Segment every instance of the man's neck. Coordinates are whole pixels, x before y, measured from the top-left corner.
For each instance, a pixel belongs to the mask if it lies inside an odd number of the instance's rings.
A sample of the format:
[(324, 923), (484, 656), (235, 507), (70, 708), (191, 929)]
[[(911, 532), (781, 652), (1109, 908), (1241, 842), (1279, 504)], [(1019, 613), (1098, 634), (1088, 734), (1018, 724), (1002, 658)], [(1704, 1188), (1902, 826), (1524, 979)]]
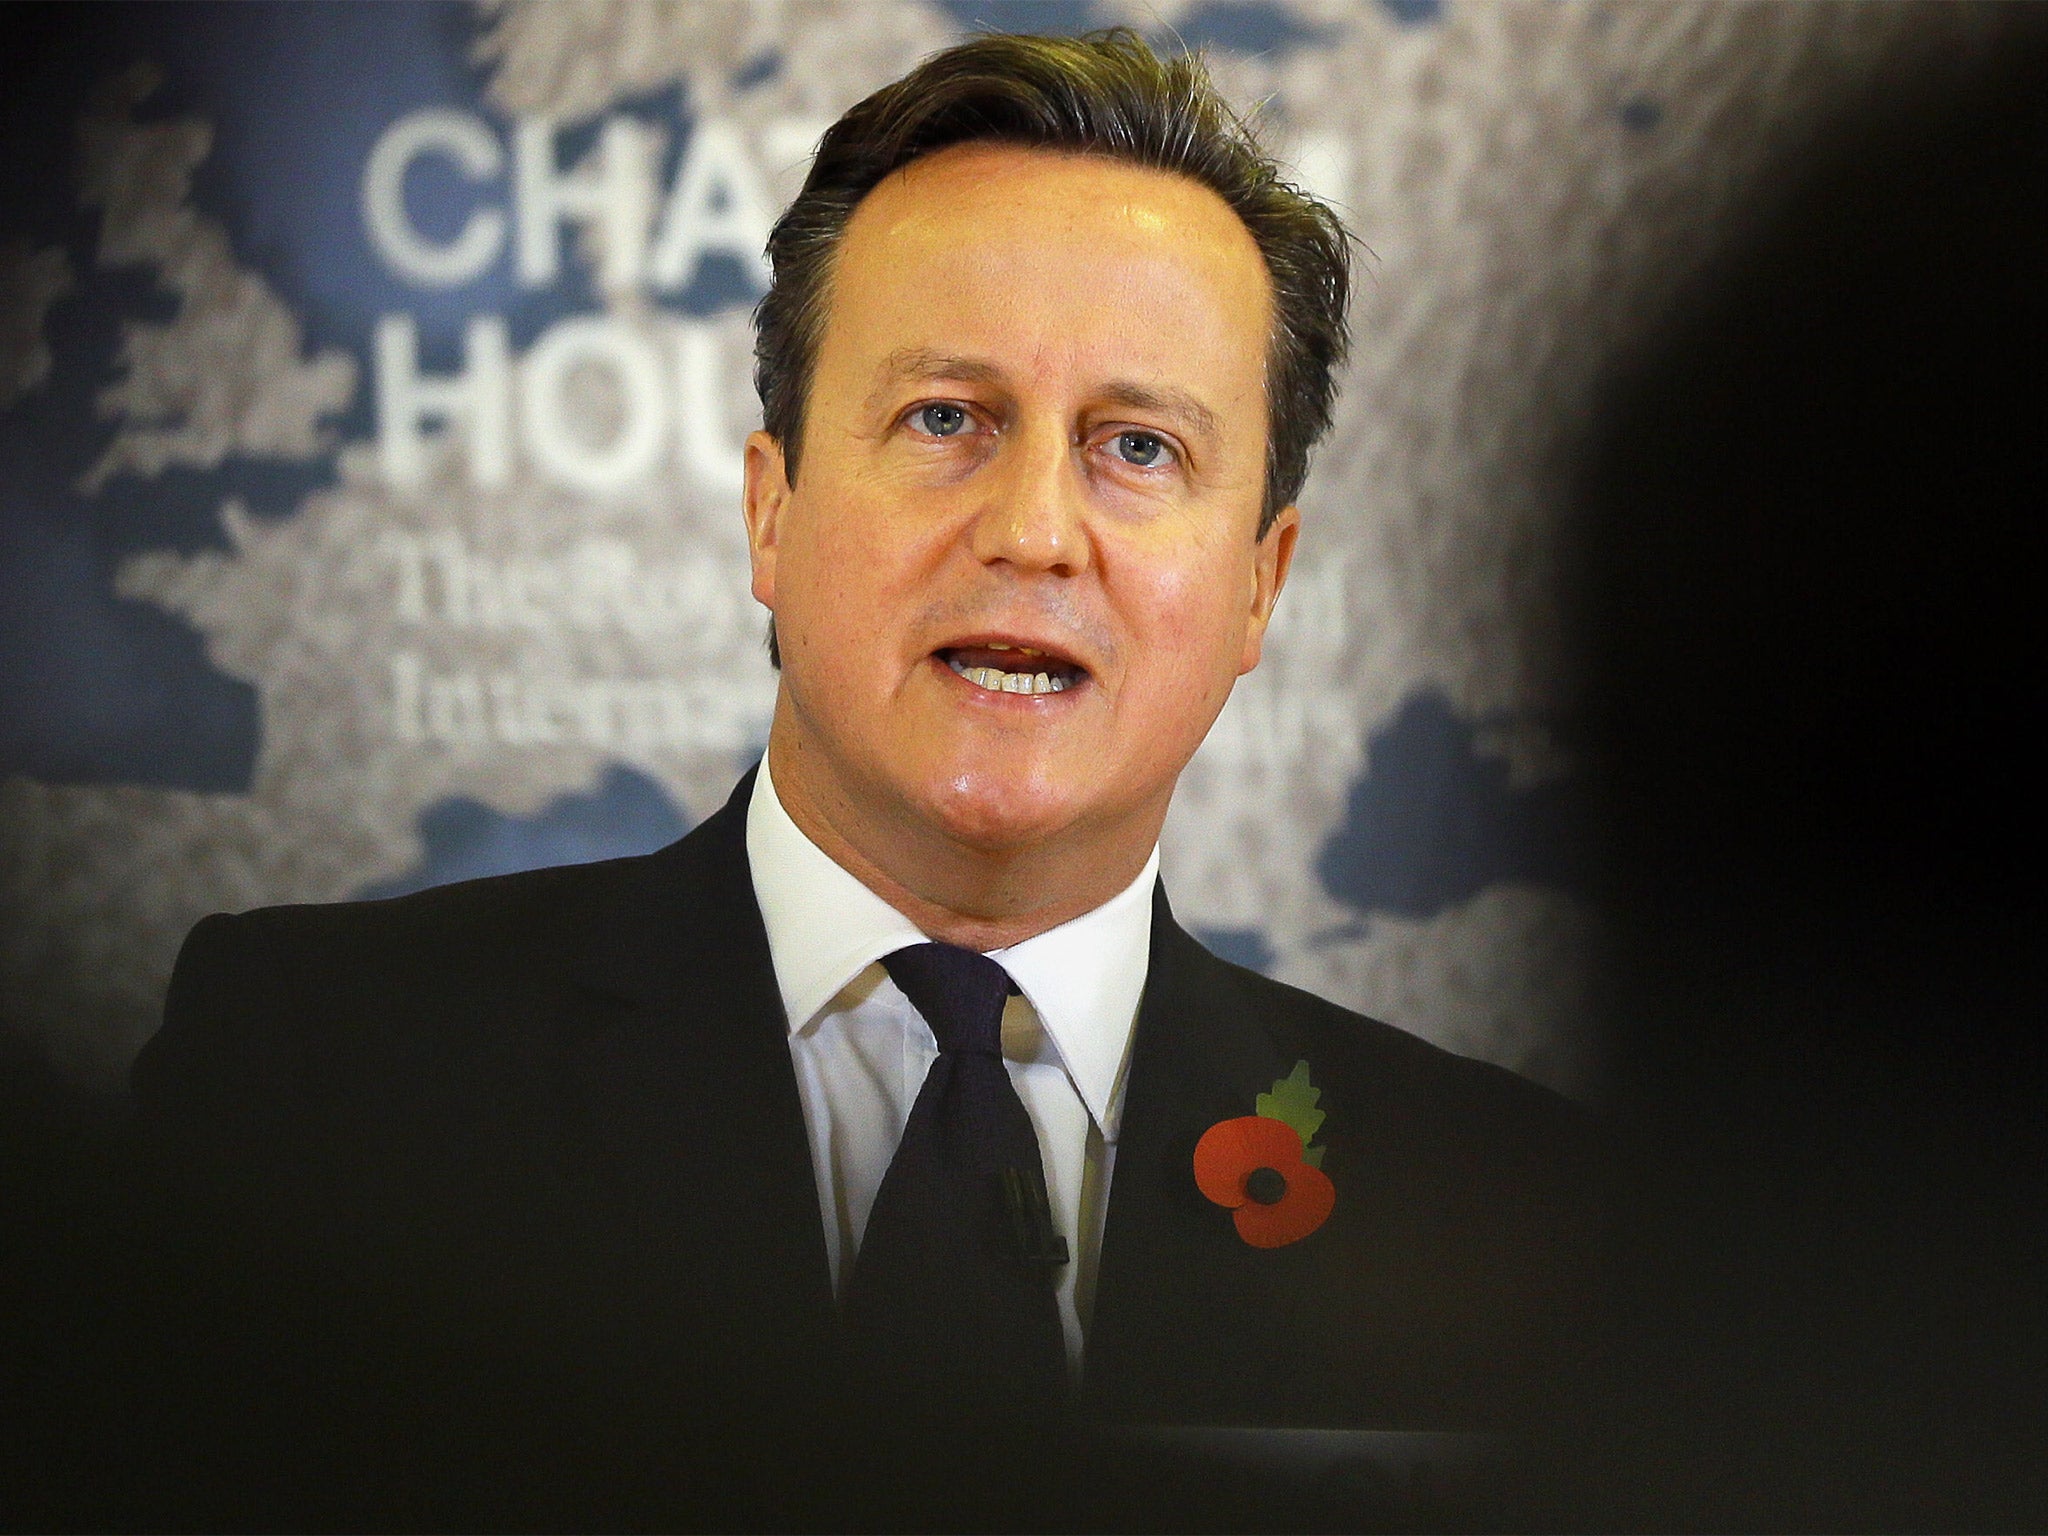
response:
[(1127, 888), (1151, 855), (1163, 816), (1111, 838), (1069, 836), (1015, 849), (989, 850), (964, 846), (903, 815), (876, 814), (803, 769), (785, 743), (771, 736), (767, 762), (777, 799), (792, 822), (831, 859), (932, 938), (982, 952), (1010, 947), (1091, 911)]

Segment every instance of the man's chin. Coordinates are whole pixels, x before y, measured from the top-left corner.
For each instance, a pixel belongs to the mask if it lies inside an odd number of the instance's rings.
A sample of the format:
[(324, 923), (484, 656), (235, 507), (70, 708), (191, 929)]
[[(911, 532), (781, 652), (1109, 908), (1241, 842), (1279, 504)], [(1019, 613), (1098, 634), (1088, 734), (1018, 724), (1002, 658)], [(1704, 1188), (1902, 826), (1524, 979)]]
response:
[(1043, 783), (1019, 782), (1017, 776), (970, 769), (934, 773), (909, 809), (928, 829), (961, 849), (984, 855), (1023, 854), (1057, 843), (1082, 817), (1074, 795)]

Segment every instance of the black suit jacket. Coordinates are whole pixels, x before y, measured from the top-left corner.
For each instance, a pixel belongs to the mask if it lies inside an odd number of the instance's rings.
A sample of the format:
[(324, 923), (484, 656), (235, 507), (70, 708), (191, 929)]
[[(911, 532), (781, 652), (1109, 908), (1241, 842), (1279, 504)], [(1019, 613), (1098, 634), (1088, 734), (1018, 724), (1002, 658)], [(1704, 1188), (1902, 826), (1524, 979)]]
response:
[[(780, 999), (744, 853), (748, 775), (724, 810), (654, 855), (471, 882), (388, 901), (270, 909), (200, 923), (179, 958), (162, 1028), (135, 1066), (137, 1150), (156, 1310), (143, 1327), (157, 1359), (153, 1415), (191, 1423), (202, 1447), (241, 1436), (232, 1483), (291, 1499), (333, 1478), (381, 1493), (387, 1515), (459, 1465), (468, 1496), (488, 1487), (509, 1512), (588, 1524), (575, 1487), (676, 1486), (678, 1446), (702, 1463), (686, 1476), (752, 1488), (830, 1442), (860, 1416), (835, 1366), (834, 1314), (816, 1192)], [(1437, 1429), (1514, 1425), (1573, 1391), (1591, 1337), (1587, 1287), (1594, 1206), (1582, 1117), (1549, 1091), (1213, 957), (1176, 923), (1161, 890), (1133, 1051), (1081, 1397), (1088, 1421), (1277, 1424)], [(1319, 1083), (1334, 1213), (1314, 1235), (1276, 1251), (1250, 1248), (1193, 1183), (1191, 1154), (1203, 1130), (1236, 1115), (1301, 1059)]]

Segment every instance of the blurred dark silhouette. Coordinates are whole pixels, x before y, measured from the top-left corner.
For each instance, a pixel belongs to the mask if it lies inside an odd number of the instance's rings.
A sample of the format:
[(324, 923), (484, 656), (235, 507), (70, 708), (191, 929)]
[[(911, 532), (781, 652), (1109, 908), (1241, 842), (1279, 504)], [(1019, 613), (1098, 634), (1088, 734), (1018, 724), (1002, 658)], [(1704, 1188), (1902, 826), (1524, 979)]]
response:
[(2038, 1528), (2048, 1517), (2048, 1073), (2048, 968), (2043, 523), (2048, 494), (2048, 61), (2037, 28), (1842, 127), (1773, 198), (1617, 387), (1584, 494), (1583, 616), (1589, 722), (1599, 756), (1606, 897), (1618, 920), (1610, 989), (1612, 1096), (1629, 1154), (1619, 1251), (1620, 1366), (1613, 1446), (1592, 1458), (1597, 1522), (1689, 1528)]

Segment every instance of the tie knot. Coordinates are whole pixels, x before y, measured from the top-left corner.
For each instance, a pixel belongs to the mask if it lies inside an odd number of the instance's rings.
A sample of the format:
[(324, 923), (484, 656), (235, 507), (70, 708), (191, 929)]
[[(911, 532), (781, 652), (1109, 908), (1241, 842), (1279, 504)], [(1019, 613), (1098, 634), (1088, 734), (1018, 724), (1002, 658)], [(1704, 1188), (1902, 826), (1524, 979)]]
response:
[(1001, 1048), (1001, 1019), (1007, 995), (1014, 989), (1009, 976), (1000, 963), (974, 951), (941, 942), (927, 942), (894, 952), (881, 961), (887, 971), (929, 1025), (942, 1053), (965, 1052), (999, 1055)]

